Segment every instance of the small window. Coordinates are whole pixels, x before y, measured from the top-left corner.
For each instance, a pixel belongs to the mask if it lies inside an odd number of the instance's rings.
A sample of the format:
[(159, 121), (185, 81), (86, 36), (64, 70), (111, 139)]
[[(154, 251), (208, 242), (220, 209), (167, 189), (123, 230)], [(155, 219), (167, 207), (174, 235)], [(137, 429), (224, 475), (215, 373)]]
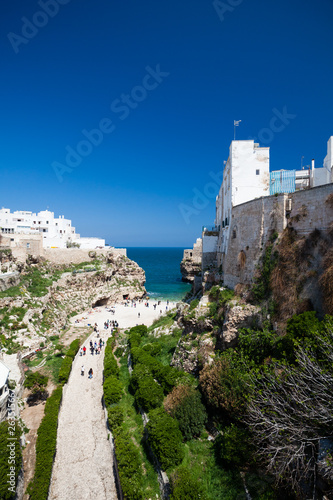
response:
[(10, 241), (14, 241), (14, 238), (11, 238)]
[(258, 168), (256, 171), (256, 175), (260, 175), (260, 171)]
[(30, 248), (30, 243), (27, 243), (26, 246), (28, 248)]
[(235, 239), (236, 237), (236, 231), (234, 228), (233, 231), (232, 238)]

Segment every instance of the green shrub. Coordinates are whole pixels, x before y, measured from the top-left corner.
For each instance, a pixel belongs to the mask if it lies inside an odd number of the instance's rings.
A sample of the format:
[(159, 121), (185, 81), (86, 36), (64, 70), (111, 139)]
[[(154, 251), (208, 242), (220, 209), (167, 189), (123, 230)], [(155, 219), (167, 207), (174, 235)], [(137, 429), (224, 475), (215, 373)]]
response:
[(164, 397), (163, 390), (157, 383), (152, 376), (146, 376), (138, 381), (138, 387), (135, 393), (135, 400), (138, 406), (138, 407), (142, 407), (145, 411), (149, 411), (160, 406), (162, 403)]
[[(0, 423), (0, 496), (1, 500), (10, 500), (15, 498), (15, 492), (17, 480), (22, 466), (22, 453), (20, 443), (21, 428), (18, 424), (17, 420), (15, 420), (15, 426), (9, 425), (14, 422), (5, 421)], [(10, 474), (15, 477), (14, 484), (9, 483), (11, 478)]]
[(243, 354), (247, 358), (252, 361), (257, 365), (259, 365), (268, 357), (274, 355), (276, 350), (275, 345), (277, 338), (276, 334), (268, 330), (261, 331), (257, 331), (249, 329), (241, 329), (239, 337), (239, 349)]
[(207, 500), (208, 498), (205, 492), (203, 485), (193, 475), (190, 470), (183, 466), (178, 469), (175, 472), (172, 477), (171, 482), (172, 489), (171, 500)]
[(125, 499), (132, 500), (143, 500), (144, 496), (142, 490), (142, 467), (140, 454), (138, 449), (133, 442), (130, 435), (118, 427), (114, 433), (115, 445), (115, 452), (117, 460), (119, 475), (122, 489)]
[(152, 356), (156, 356), (160, 354), (161, 350), (162, 349), (160, 344), (156, 342), (154, 343), (149, 343), (144, 345), (142, 349), (150, 355)]
[(58, 386), (54, 391), (45, 404), (45, 413), (37, 432), (36, 453), (36, 462), (34, 478), (29, 485), (28, 490), (31, 500), (47, 500), (49, 487), (51, 476), (54, 456), (56, 447), (58, 419), (58, 415), (62, 394), (62, 386)]
[(63, 360), (59, 370), (59, 381), (62, 385), (66, 383), (68, 380), (69, 376), (71, 372), (73, 360), (78, 351), (80, 344), (80, 343), (79, 339), (75, 339), (70, 345)]
[(58, 374), (59, 383), (64, 384), (67, 382), (72, 368), (72, 363), (73, 361), (71, 357), (69, 357), (65, 356), (62, 361), (61, 366), (59, 370), (59, 376)]
[(24, 387), (28, 388), (29, 389), (36, 387), (40, 388), (46, 386), (48, 382), (48, 378), (47, 376), (43, 376), (40, 372), (36, 371), (38, 372), (30, 372), (28, 373), (24, 382)]
[(228, 427), (224, 428), (223, 433), (218, 436), (215, 443), (215, 448), (223, 463), (228, 466), (235, 466), (237, 467), (246, 465), (251, 458), (252, 448), (249, 438), (249, 433), (245, 430), (240, 428), (233, 424)]
[(112, 375), (118, 377), (119, 373), (119, 368), (116, 360), (112, 353), (111, 354), (107, 354), (105, 355), (104, 364), (104, 377), (106, 378)]
[(199, 299), (195, 299), (191, 301), (189, 309), (191, 311), (195, 309), (198, 305), (199, 303)]
[(183, 435), (185, 440), (191, 440), (192, 438), (200, 436), (202, 430), (207, 420), (207, 414), (204, 406), (201, 401), (201, 395), (193, 389), (180, 403), (175, 410), (175, 417), (178, 422), (180, 430)]
[(179, 429), (178, 422), (166, 413), (163, 408), (158, 408), (149, 412), (149, 421), (147, 425), (148, 437), (149, 442), (156, 456), (164, 470), (171, 469), (175, 467), (181, 463), (184, 457), (184, 448), (182, 442), (182, 435)]
[(220, 287), (218, 286), (213, 286), (209, 291), (209, 299), (211, 299), (213, 301), (217, 301), (220, 293)]
[(151, 372), (148, 367), (142, 364), (139, 364), (134, 367), (130, 380), (129, 386), (130, 392), (134, 395), (139, 386), (139, 384), (140, 380), (147, 376), (151, 376)]
[(120, 347), (117, 347), (114, 353), (114, 355), (118, 358), (122, 357), (124, 353), (124, 349)]
[(80, 345), (80, 341), (81, 340), (77, 339), (73, 341), (72, 341), (67, 352), (66, 351), (66, 356), (71, 357), (73, 361), (79, 349)]
[(105, 379), (103, 386), (104, 396), (104, 398), (106, 406), (111, 406), (109, 405), (115, 404), (119, 402), (123, 394), (123, 390), (121, 382), (119, 381), (117, 377), (113, 376), (110, 376)]
[(111, 430), (113, 430), (117, 427), (121, 426), (124, 420), (124, 415), (123, 411), (121, 407), (117, 405), (113, 405), (115, 406), (110, 406), (108, 409), (108, 422)]
[(210, 365), (206, 365), (200, 373), (199, 378), (202, 393), (205, 399), (210, 406), (218, 411), (222, 417), (222, 412), (229, 418), (239, 418), (244, 412), (248, 395), (251, 389), (250, 379), (247, 366), (243, 363), (241, 358), (237, 352), (229, 349), (220, 357), (216, 359), (214, 363)]

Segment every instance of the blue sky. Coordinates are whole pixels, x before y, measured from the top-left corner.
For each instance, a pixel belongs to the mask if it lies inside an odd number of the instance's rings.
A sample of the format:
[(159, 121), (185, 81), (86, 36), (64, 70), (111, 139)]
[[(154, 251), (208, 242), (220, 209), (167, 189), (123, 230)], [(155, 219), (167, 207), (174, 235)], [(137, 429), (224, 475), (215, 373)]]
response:
[[(271, 146), (271, 169), (300, 168), (302, 155), (304, 166), (315, 158), (317, 166), (321, 165), (326, 152), (326, 142), (333, 133), (332, 115), (333, 95), (332, 88), (333, 0), (307, 1), (228, 0), (224, 1), (190, 0), (161, 2), (150, 0), (117, 2), (104, 0), (3, 0), (0, 7), (1, 59), (1, 80), (0, 165), (1, 205), (12, 210), (22, 209), (37, 211), (47, 208), (72, 220), (81, 236), (103, 236), (108, 243), (117, 246), (190, 246), (200, 234), (202, 225), (213, 225), (218, 179), (233, 136), (233, 120), (242, 120), (237, 132), (237, 139), (257, 138), (262, 146)], [(272, 118), (280, 113), (284, 116), (284, 125), (278, 133), (271, 130)]]

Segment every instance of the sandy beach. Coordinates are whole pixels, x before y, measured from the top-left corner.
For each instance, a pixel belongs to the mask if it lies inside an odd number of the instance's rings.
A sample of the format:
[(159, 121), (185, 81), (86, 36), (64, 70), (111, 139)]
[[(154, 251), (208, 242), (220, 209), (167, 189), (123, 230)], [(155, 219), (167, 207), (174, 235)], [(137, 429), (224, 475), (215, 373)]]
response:
[[(104, 330), (104, 322), (114, 320), (118, 322), (119, 328), (123, 329), (130, 328), (137, 325), (143, 324), (149, 326), (162, 315), (168, 312), (176, 306), (176, 302), (143, 300), (132, 303), (130, 302), (127, 306), (123, 303), (119, 303), (112, 305), (97, 307), (75, 316), (71, 318), (71, 323), (77, 327), (84, 326), (93, 326), (96, 322), (101, 332)], [(148, 302), (149, 306), (144, 305)]]

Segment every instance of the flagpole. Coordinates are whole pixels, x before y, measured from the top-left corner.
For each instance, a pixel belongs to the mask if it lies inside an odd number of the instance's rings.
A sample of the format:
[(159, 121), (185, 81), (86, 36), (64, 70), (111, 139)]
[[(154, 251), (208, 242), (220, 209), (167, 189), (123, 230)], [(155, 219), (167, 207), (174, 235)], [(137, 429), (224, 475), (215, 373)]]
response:
[(239, 123), (242, 121), (240, 120), (234, 120), (234, 139), (235, 141), (236, 133), (236, 126), (239, 126)]

